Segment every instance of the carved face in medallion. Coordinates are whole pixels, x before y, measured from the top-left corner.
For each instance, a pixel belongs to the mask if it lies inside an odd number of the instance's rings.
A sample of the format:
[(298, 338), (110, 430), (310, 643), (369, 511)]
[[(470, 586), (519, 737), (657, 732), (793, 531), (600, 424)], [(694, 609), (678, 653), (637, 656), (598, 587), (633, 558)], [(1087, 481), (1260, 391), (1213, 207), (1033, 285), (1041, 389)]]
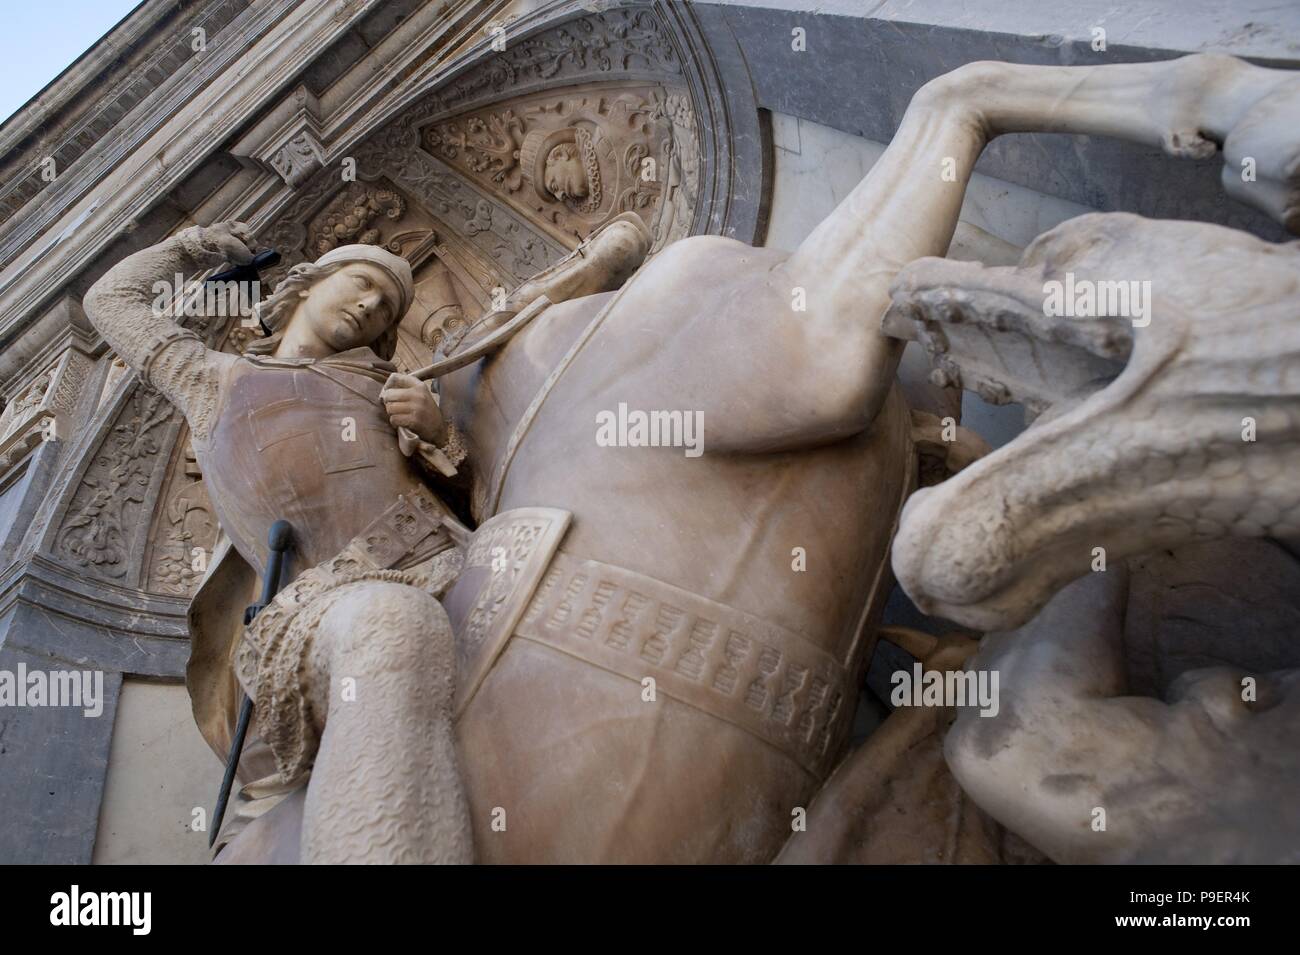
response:
[(400, 316), (396, 313), (401, 301), (401, 293), (391, 276), (382, 268), (363, 262), (354, 262), (346, 265), (313, 284), (294, 316), (293, 322), (305, 322), (314, 337), (337, 351), (373, 344)]
[(562, 143), (551, 150), (546, 159), (544, 183), (547, 191), (560, 201), (568, 199), (579, 200), (585, 199), (591, 193), (588, 179), (577, 146), (572, 143)]

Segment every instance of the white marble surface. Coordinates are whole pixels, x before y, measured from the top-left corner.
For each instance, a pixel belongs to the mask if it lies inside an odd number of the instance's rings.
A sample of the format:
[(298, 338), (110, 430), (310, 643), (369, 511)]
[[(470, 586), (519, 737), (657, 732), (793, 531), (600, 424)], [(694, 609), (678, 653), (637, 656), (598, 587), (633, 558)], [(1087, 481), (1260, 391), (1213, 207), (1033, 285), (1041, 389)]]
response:
[[(775, 163), (772, 209), (766, 245), (791, 250), (863, 180), (885, 148), (882, 144), (786, 114), (771, 113)], [(1017, 246), (1024, 247), (1038, 235), (1065, 220), (1095, 210), (977, 173), (968, 187), (961, 219)]]
[[(884, 145), (785, 114), (773, 113), (774, 178), (767, 246), (792, 250), (858, 185), (884, 150)], [(1020, 248), (1037, 236), (1067, 219), (1096, 210), (976, 173), (969, 186), (960, 219)], [(977, 431), (998, 448), (1024, 429), (1022, 409), (1017, 405), (992, 407), (970, 392), (963, 395), (963, 424)], [(908, 355), (910, 368), (922, 368), (923, 355)]]

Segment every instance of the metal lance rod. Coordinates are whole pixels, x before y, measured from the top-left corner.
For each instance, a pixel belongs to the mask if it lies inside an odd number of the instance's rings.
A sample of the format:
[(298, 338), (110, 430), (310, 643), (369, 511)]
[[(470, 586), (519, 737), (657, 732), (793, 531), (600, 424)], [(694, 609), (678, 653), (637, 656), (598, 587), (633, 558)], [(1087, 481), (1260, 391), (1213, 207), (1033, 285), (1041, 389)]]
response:
[[(280, 252), (273, 250), (264, 250), (253, 254), (253, 258), (246, 264), (238, 265), (209, 277), (205, 280), (205, 284), (226, 283), (252, 283), (260, 281), (260, 271), (278, 266), (282, 258)], [(267, 336), (273, 333), (259, 318), (259, 323)]]
[[(246, 607), (244, 623), (246, 627), (272, 601), (279, 589), (285, 554), (292, 542), (292, 527), (286, 520), (277, 520), (271, 526), (268, 536), (269, 556), (263, 579), (263, 588), (260, 602)], [(209, 833), (209, 849), (213, 846), (224, 817), (251, 716), (253, 707), (252, 700), (242, 693), (238, 720)]]
[(209, 283), (224, 282), (250, 282), (259, 280), (259, 273), (263, 270), (277, 266), (281, 260), (281, 254), (274, 250), (265, 250), (253, 254), (251, 261), (245, 264), (236, 266), (220, 273), (208, 277), (205, 281)]

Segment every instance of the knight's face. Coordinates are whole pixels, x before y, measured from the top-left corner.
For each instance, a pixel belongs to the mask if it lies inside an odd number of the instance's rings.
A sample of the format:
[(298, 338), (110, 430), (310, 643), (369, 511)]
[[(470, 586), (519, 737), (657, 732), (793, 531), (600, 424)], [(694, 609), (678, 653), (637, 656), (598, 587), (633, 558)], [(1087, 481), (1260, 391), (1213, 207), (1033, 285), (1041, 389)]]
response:
[(386, 271), (369, 263), (359, 262), (346, 265), (313, 284), (294, 319), (307, 322), (316, 337), (339, 352), (372, 344), (401, 316), (397, 314), (401, 299), (400, 290)]
[(590, 193), (585, 171), (574, 147), (562, 145), (553, 149), (547, 158), (545, 169), (545, 188), (559, 200), (572, 199), (583, 199)]

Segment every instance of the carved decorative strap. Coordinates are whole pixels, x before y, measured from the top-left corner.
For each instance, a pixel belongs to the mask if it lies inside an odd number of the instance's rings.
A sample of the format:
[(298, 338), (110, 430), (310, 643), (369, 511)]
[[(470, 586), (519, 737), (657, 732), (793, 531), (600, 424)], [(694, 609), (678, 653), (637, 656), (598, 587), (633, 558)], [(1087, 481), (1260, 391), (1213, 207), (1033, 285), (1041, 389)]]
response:
[(470, 540), (460, 577), (443, 602), (457, 637), (457, 683), (456, 714), (461, 714), (508, 641), (547, 568), (570, 522), (571, 513), (562, 509), (529, 507), (510, 510), (483, 523)]
[(495, 514), (509, 469), (515, 454), (545, 401), (556, 384), (604, 321), (612, 309), (634, 283), (634, 279), (627, 282), (590, 322), (543, 383), (517, 423), (510, 437), (501, 460), (495, 470), (488, 488), (481, 513), (485, 518)]
[(767, 741), (821, 779), (829, 773), (851, 711), (851, 690), (847, 672), (831, 655), (790, 630), (652, 578), (625, 569), (559, 553), (515, 631), (516, 637), (538, 642), (641, 683), (647, 676), (655, 679), (656, 691), (739, 727)]
[(790, 630), (636, 572), (555, 551), (568, 520), (567, 512), (537, 507), (506, 511), (476, 531), (460, 579), (445, 601), (458, 637), (458, 715), (463, 712), (511, 637), (534, 641), (638, 683), (653, 676), (657, 692), (732, 724), (768, 742), (820, 779), (829, 773), (851, 716), (852, 688), (847, 671), (831, 655)]

